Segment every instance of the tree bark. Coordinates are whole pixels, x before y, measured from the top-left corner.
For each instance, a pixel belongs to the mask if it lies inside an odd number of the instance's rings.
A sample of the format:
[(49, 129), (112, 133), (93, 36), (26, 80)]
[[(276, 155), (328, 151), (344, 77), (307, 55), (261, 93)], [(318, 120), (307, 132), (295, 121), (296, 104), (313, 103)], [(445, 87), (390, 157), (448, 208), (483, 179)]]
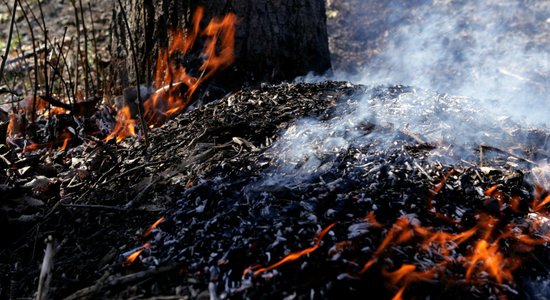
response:
[[(123, 88), (134, 85), (136, 81), (135, 75), (138, 74), (141, 83), (151, 83), (159, 49), (167, 47), (169, 39), (169, 28), (191, 28), (194, 12), (198, 6), (204, 7), (204, 17), (201, 23), (203, 29), (213, 17), (221, 17), (230, 12), (236, 14), (238, 20), (236, 26), (234, 54), (235, 60), (231, 67), (219, 73), (214, 80), (216, 85), (230, 90), (245, 85), (252, 85), (262, 82), (275, 82), (293, 79), (298, 76), (313, 72), (319, 74), (325, 72), (331, 68), (326, 27), (325, 0), (164, 0), (123, 0), (123, 11), (114, 0), (113, 18), (111, 38), (111, 65), (109, 85), (107, 89), (111, 94), (120, 95)], [(133, 66), (131, 49), (123, 13), (127, 15), (130, 31), (134, 40), (139, 69), (137, 73)]]

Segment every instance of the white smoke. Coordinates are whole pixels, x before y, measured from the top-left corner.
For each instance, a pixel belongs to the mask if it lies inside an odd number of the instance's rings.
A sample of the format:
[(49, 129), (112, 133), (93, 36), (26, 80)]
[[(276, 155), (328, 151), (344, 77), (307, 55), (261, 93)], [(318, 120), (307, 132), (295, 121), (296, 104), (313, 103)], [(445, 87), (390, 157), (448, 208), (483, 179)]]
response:
[[(365, 122), (392, 127), (393, 131), (376, 137), (389, 144), (398, 132), (409, 132), (430, 144), (452, 150), (456, 163), (483, 145), (492, 146), (506, 151), (520, 144), (534, 143), (548, 153), (550, 146), (547, 135), (541, 135), (542, 140), (517, 134), (519, 127), (526, 133), (528, 128), (541, 128), (547, 133), (550, 113), (550, 2), (514, 0), (490, 1), (435, 1), (414, 6), (408, 5), (406, 1), (389, 1), (389, 22), (394, 26), (388, 29), (380, 54), (365, 64), (364, 71), (358, 75), (348, 75), (337, 70), (330, 78), (309, 76), (298, 80), (309, 82), (328, 79), (347, 80), (369, 86), (403, 84), (414, 89), (395, 98), (382, 101), (368, 94), (351, 109), (330, 120), (301, 120), (287, 131), (274, 147), (274, 155), (281, 157), (281, 171), (286, 174), (294, 167), (293, 175), (308, 174), (316, 168), (323, 167), (321, 157), (334, 154), (349, 146), (356, 147), (367, 142), (357, 125)], [(543, 165), (549, 158), (538, 158)], [(319, 145), (332, 145), (331, 149)]]
[[(505, 1), (435, 1), (430, 5), (422, 5), (406, 10), (409, 15), (406, 21), (394, 28), (390, 28), (381, 54), (372, 61), (367, 63), (360, 82), (370, 85), (377, 84), (404, 84), (440, 92), (469, 97), (490, 114), (502, 114), (513, 117), (518, 122), (545, 127), (550, 114), (550, 5), (547, 1), (503, 0)], [(405, 1), (391, 1), (392, 19), (403, 19)]]

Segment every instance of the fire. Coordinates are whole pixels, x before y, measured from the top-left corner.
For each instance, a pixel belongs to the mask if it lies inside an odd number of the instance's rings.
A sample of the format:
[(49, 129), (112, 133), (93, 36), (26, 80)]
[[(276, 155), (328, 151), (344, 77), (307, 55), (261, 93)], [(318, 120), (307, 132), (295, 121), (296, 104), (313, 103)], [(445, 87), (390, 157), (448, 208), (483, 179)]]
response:
[[(218, 71), (230, 66), (234, 60), (234, 47), (235, 25), (238, 19), (231, 12), (222, 18), (214, 18), (204, 30), (199, 27), (204, 14), (203, 8), (198, 8), (195, 12), (193, 18), (193, 25), (189, 32), (170, 31), (172, 37), (169, 47), (159, 51), (154, 78), (154, 86), (157, 90), (143, 103), (145, 121), (155, 127), (160, 125), (173, 115), (188, 107), (196, 90), (202, 83), (210, 78)], [(113, 131), (104, 140), (106, 141), (116, 138), (117, 143), (130, 136), (136, 136), (135, 123), (129, 109), (124, 107), (117, 115), (117, 122)], [(205, 45), (202, 51), (203, 64), (198, 68), (201, 74), (197, 76), (189, 74), (185, 66), (179, 61), (178, 57), (185, 57), (193, 47), (198, 37), (205, 38)]]
[(393, 300), (401, 300), (403, 299), (403, 295), (405, 288), (404, 286), (403, 288), (401, 288), (398, 292), (392, 299)]
[(496, 242), (490, 243), (485, 240), (478, 241), (472, 254), (468, 259), (469, 266), (465, 276), (467, 280), (472, 280), (473, 272), (474, 270), (479, 269), (485, 271), (499, 283), (503, 283), (504, 280), (508, 281), (512, 280), (511, 268), (507, 268), (508, 264), (508, 260), (504, 258), (503, 254), (500, 251), (499, 246)]
[(392, 299), (402, 299), (402, 296), (407, 286), (412, 283), (422, 281), (427, 281), (433, 279), (436, 275), (435, 270), (417, 271), (417, 266), (412, 264), (403, 264), (398, 270), (391, 272), (383, 270), (383, 275), (388, 278), (390, 283), (395, 286), (396, 285), (401, 284), (402, 286), (397, 294)]
[(372, 211), (368, 213), (368, 214), (363, 220), (368, 222), (375, 228), (383, 228), (383, 225), (377, 221), (375, 215), (373, 211)]
[(497, 201), (499, 209), (499, 211), (502, 210), (503, 206), (507, 200), (504, 194), (498, 190), (499, 186), (495, 185), (485, 191), (485, 194), (486, 198), (484, 202), (486, 205), (493, 199)]
[(378, 261), (378, 258), (390, 244), (397, 241), (404, 242), (412, 236), (410, 232), (410, 226), (409, 219), (405, 217), (400, 217), (388, 232), (386, 236), (371, 258), (364, 266), (360, 272), (361, 274), (364, 273), (373, 265)]
[(49, 111), (47, 110), (44, 114), (44, 116), (49, 117), (47, 116), (53, 115), (57, 115), (66, 114), (68, 111), (66, 109), (59, 107), (52, 107)]
[[(416, 282), (426, 281), (444, 277), (448, 267), (455, 265), (462, 265), (465, 271), (462, 277), (467, 281), (477, 285), (485, 284), (492, 280), (499, 284), (514, 283), (513, 273), (521, 264), (522, 258), (514, 253), (522, 253), (530, 251), (536, 246), (545, 244), (550, 241), (550, 219), (543, 208), (550, 202), (550, 197), (545, 190), (539, 188), (531, 205), (531, 213), (523, 212), (526, 222), (522, 226), (512, 223), (505, 224), (500, 213), (496, 212), (497, 216), (481, 213), (476, 214), (477, 225), (457, 233), (452, 233), (421, 226), (419, 221), (404, 216), (397, 219), (389, 229), (378, 247), (363, 266), (359, 274), (365, 273), (385, 256), (390, 254), (394, 247), (402, 244), (419, 246), (417, 251), (441, 259), (436, 259), (431, 266), (422, 264), (422, 266), (407, 262), (403, 262), (399, 268), (392, 270), (383, 268), (382, 272), (390, 286), (395, 287), (398, 291), (393, 299), (402, 299), (404, 291), (412, 284)], [(485, 190), (485, 202), (494, 199), (499, 203), (501, 210), (509, 207), (511, 211), (519, 214), (520, 197), (514, 196), (508, 196), (500, 190), (500, 186), (496, 185)], [(380, 225), (375, 219), (372, 211), (364, 220), (379, 225), (371, 227), (378, 230)], [(442, 183), (447, 180), (447, 176), (435, 187), (432, 197), (441, 190)], [(506, 244), (510, 248), (502, 248)]]
[(136, 136), (135, 127), (136, 122), (133, 118), (131, 114), (130, 107), (126, 106), (117, 114), (117, 121), (114, 130), (105, 138), (105, 142), (115, 138), (117, 143), (121, 141), (125, 138), (131, 136)]
[(39, 112), (49, 107), (49, 103), (42, 98), (38, 96), (36, 97), (36, 101), (34, 101), (34, 97), (32, 96), (28, 96), (21, 102), (21, 107), (24, 112), (29, 115), (32, 113), (33, 109), (33, 103), (35, 112)]
[(140, 255), (145, 249), (147, 249), (151, 248), (152, 245), (149, 243), (145, 243), (144, 245), (139, 248), (131, 254), (128, 257), (123, 265), (125, 267), (130, 266)]
[(161, 223), (165, 220), (164, 216), (160, 218), (155, 222), (143, 233), (143, 237), (148, 237), (155, 228)]
[(547, 204), (550, 203), (550, 194), (545, 197), (545, 198), (541, 200), (542, 196), (544, 193), (544, 189), (540, 186), (538, 186), (536, 192), (535, 200), (533, 201), (532, 206), (532, 210), (536, 212), (538, 212), (542, 211)]
[(320, 232), (314, 245), (313, 246), (297, 252), (288, 255), (279, 261), (272, 265), (267, 267), (262, 268), (258, 265), (248, 268), (244, 271), (243, 276), (252, 270), (256, 269), (253, 274), (256, 276), (261, 274), (265, 272), (276, 268), (279, 266), (288, 262), (294, 261), (305, 255), (309, 254), (313, 252), (318, 249), (324, 236), (333, 228), (336, 223), (332, 223)]
[[(151, 243), (147, 242), (140, 247), (136, 250), (129, 254), (126, 260), (123, 265), (124, 266), (126, 267), (131, 265), (141, 254), (145, 249), (148, 249), (152, 247)], [(144, 238), (148, 237), (155, 228), (165, 220), (165, 216), (163, 216), (146, 229), (142, 235)]]
[(414, 227), (415, 234), (423, 239), (421, 246), (422, 250), (428, 251), (430, 249), (435, 249), (438, 253), (444, 257), (448, 257), (455, 248), (463, 243), (476, 234), (478, 228), (473, 228), (463, 232), (456, 234), (449, 233), (442, 231), (434, 232), (427, 228), (418, 225)]
[[(550, 215), (545, 206), (550, 203), (550, 196), (544, 188), (540, 187), (536, 190), (534, 199), (527, 201), (516, 195), (508, 195), (501, 185), (494, 185), (484, 191), (482, 202), (497, 201), (500, 209), (491, 213), (479, 212), (472, 216), (476, 222), (468, 227), (458, 221), (442, 226), (450, 230), (444, 230), (423, 226), (418, 218), (407, 216), (401, 216), (392, 223), (384, 224), (377, 221), (374, 211), (369, 212), (361, 221), (370, 223), (370, 230), (380, 230), (383, 234), (378, 246), (355, 271), (351, 272), (351, 276), (356, 277), (375, 270), (381, 270), (381, 274), (386, 280), (388, 287), (396, 291), (393, 299), (403, 299), (404, 293), (416, 283), (431, 281), (444, 281), (447, 286), (469, 284), (478, 286), (492, 284), (497, 290), (503, 285), (514, 286), (514, 273), (527, 257), (523, 254), (533, 250), (537, 246), (550, 243)], [(314, 245), (306, 249), (292, 253), (275, 263), (267, 267), (256, 265), (245, 270), (243, 276), (252, 272), (256, 276), (318, 250), (324, 235), (335, 225), (331, 224), (320, 233)], [(352, 247), (355, 241), (345, 240), (336, 243), (328, 251), (328, 256), (340, 255), (344, 249)], [(430, 202), (441, 190), (454, 171), (450, 171), (432, 190)], [(397, 248), (400, 244), (405, 247), (400, 249), (413, 249), (418, 254), (397, 260), (394, 254), (399, 253), (398, 257), (403, 257), (403, 252)], [(415, 257), (428, 257), (431, 259), (418, 261)], [(449, 268), (455, 272), (463, 272), (449, 276)], [(517, 225), (510, 220), (520, 221)], [(434, 213), (435, 219), (439, 219), (438, 215)], [(433, 209), (431, 213), (437, 212)]]
[(62, 150), (66, 150), (72, 138), (72, 134), (68, 131), (67, 130), (63, 132), (60, 137), (61, 138), (63, 139), (63, 143), (60, 149)]
[[(30, 122), (30, 116), (33, 110), (33, 97), (26, 97), (21, 103), (21, 105), (16, 107), (12, 107), (9, 117), (9, 121), (6, 132), (8, 138), (15, 140), (19, 137), (24, 137), (26, 128), (24, 124)], [(63, 129), (61, 134), (56, 137), (57, 141), (50, 142), (38, 143), (28, 140), (24, 141), (28, 144), (21, 150), (24, 152), (31, 152), (48, 147), (56, 147), (60, 146), (60, 150), (66, 150), (73, 136), (73, 135), (68, 129)], [(65, 108), (49, 106), (51, 105), (41, 97), (36, 97), (35, 113), (47, 119), (55, 115), (59, 115), (69, 113)]]
[(10, 115), (9, 123), (8, 124), (6, 134), (7, 132), (7, 136), (15, 136), (15, 135), (20, 133), (19, 131), (20, 125), (16, 115), (15, 112), (12, 111)]
[(62, 147), (59, 149), (63, 150), (67, 150), (66, 149), (71, 139), (71, 137), (69, 136), (67, 137), (65, 137)]
[(25, 153), (29, 152), (33, 152), (37, 150), (41, 149), (41, 145), (35, 143), (31, 143), (24, 147), (22, 152)]
[[(498, 220), (490, 216), (480, 215), (478, 225), (468, 230), (455, 234), (442, 231), (434, 231), (430, 228), (421, 226), (417, 221), (404, 217), (399, 218), (388, 231), (384, 239), (372, 256), (364, 265), (359, 274), (364, 273), (377, 263), (384, 253), (391, 250), (393, 246), (407, 243), (420, 245), (419, 250), (428, 253), (437, 254), (441, 257), (441, 261), (421, 271), (418, 270), (419, 266), (405, 262), (399, 269), (394, 271), (382, 270), (384, 276), (388, 278), (388, 284), (399, 288), (399, 292), (395, 295), (394, 299), (402, 299), (403, 292), (411, 283), (432, 280), (444, 275), (447, 266), (458, 263), (463, 264), (466, 270), (465, 279), (477, 283), (481, 283), (484, 278), (479, 278), (481, 281), (474, 281), (475, 274), (481, 274), (485, 272), (499, 283), (512, 281), (512, 271), (519, 265), (514, 261), (505, 257), (500, 248), (499, 243), (502, 238), (515, 237), (507, 232), (490, 242), (493, 232)], [(472, 241), (474, 246), (470, 255), (457, 255), (452, 253), (458, 250), (458, 246), (472, 239), (475, 235), (482, 235), (478, 242)], [(528, 241), (534, 244), (535, 241)]]

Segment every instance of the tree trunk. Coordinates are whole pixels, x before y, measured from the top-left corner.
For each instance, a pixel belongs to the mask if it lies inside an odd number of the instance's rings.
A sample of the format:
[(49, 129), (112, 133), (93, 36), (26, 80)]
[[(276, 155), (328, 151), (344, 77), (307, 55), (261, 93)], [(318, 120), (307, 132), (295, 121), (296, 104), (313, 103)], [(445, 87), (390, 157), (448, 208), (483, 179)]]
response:
[[(201, 29), (214, 17), (221, 17), (231, 12), (237, 16), (234, 53), (235, 59), (232, 66), (217, 74), (214, 80), (216, 85), (226, 90), (236, 88), (242, 85), (289, 80), (312, 71), (318, 74), (331, 69), (326, 27), (325, 0), (209, 0), (122, 0), (135, 46), (140, 82), (151, 84), (157, 57), (160, 49), (167, 47), (170, 34), (168, 28), (191, 28), (195, 10), (200, 6), (204, 7), (204, 16), (201, 23)], [(111, 47), (111, 79), (107, 90), (116, 95), (120, 95), (123, 88), (135, 85), (135, 69), (132, 60), (132, 52), (123, 13), (117, 1), (114, 1)]]

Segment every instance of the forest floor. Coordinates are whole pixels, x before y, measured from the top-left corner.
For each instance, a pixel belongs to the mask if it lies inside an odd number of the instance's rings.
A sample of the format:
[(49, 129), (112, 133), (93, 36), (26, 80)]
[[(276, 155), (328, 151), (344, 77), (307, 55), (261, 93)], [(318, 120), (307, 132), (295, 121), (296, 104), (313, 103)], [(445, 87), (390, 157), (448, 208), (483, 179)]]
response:
[[(367, 87), (340, 82), (316, 84), (285, 84), (241, 91), (169, 122), (151, 131), (151, 146), (145, 146), (142, 139), (129, 139), (118, 144), (106, 142), (82, 129), (87, 121), (60, 119), (60, 124), (67, 124), (80, 135), (61, 151), (62, 140), (38, 150), (28, 150), (20, 139), (10, 149), (0, 148), (0, 226), (4, 228), (0, 234), (0, 298), (34, 299), (47, 247), (54, 249), (48, 295), (54, 299), (90, 298), (175, 299), (223, 297), (327, 298), (379, 291), (390, 299), (401, 286), (382, 281), (388, 264), (409, 262), (407, 255), (420, 245), (398, 247), (362, 278), (357, 273), (383, 239), (383, 231), (362, 221), (371, 210), (389, 231), (392, 221), (403, 215), (423, 224), (436, 225), (438, 220), (431, 212), (418, 210), (438, 184), (443, 196), (434, 199), (437, 208), (461, 224), (447, 224), (441, 228), (459, 233), (462, 225), (473, 225), (477, 209), (507, 222), (536, 223), (527, 206), (547, 198), (547, 192), (534, 186), (550, 186), (548, 128), (526, 128), (508, 120), (488, 126), (472, 107), (464, 108), (468, 115), (456, 116), (464, 99), (433, 94), (397, 85), (367, 91)], [(415, 1), (327, 0), (327, 16), (334, 71), (352, 76), (375, 66), (385, 49), (397, 47), (395, 39), (404, 24), (412, 24), (430, 10), (451, 10), (464, 1)], [(437, 288), (441, 295), (480, 299), (503, 296), (550, 295), (548, 288), (536, 288), (549, 284), (545, 272), (549, 256), (547, 246), (506, 243), (510, 253), (529, 253), (534, 257), (515, 273), (521, 277), (517, 282), (501, 284), (483, 272), (474, 287), (467, 291), (459, 282), (446, 290), (441, 284), (430, 282), (413, 285), (410, 293)], [(531, 48), (546, 52), (550, 43), (550, 4), (542, 1), (486, 1), (506, 11), (508, 2), (519, 3), (519, 10), (502, 18), (514, 33), (531, 40)], [(362, 107), (365, 95), (389, 105), (395, 101), (427, 99), (436, 103), (416, 111), (427, 120), (442, 113), (440, 124), (433, 120), (415, 129), (414, 124), (392, 118), (345, 125)], [(76, 47), (74, 9), (69, 1), (42, 1), (49, 38), (61, 40), (66, 27), (68, 65)], [(247, 267), (270, 264), (292, 252), (314, 246), (316, 233), (329, 226), (332, 230), (310, 259), (256, 276)], [(107, 64), (111, 1), (91, 1), (100, 60)], [(477, 143), (452, 147), (448, 139), (435, 136), (448, 128), (465, 128), (464, 123), (486, 136), (508, 138), (507, 144), (495, 137), (489, 144)], [(25, 96), (32, 95), (29, 82), (31, 58), (7, 65), (5, 85)], [(18, 14), (15, 45), (9, 60), (32, 52), (32, 42), (24, 16)], [(503, 76), (525, 79), (543, 95), (548, 73), (519, 69)], [(5, 6), (0, 7), (0, 41), (6, 40), (10, 17)], [(297, 158), (289, 149), (302, 148), (307, 141), (315, 145), (312, 156)], [(482, 10), (463, 26), (472, 32), (481, 29), (476, 20), (483, 17)], [(425, 252), (415, 257), (422, 268), (432, 266)], [(342, 136), (351, 137), (346, 147), (334, 138), (333, 128)], [(10, 109), (10, 97), (3, 95), (1, 107)], [(464, 269), (457, 259), (452, 271), (459, 275)], [(515, 212), (511, 199), (521, 199), (522, 207)], [(458, 164), (453, 156), (460, 151), (468, 152)], [(355, 135), (366, 136), (369, 146), (355, 140)], [(142, 255), (132, 264), (127, 259), (139, 251)], [(35, 23), (36, 39), (40, 41), (44, 35)], [(486, 193), (495, 185), (500, 189), (494, 195)], [(281, 180), (279, 185), (269, 184), (273, 176)], [(297, 147), (288, 136), (299, 136)], [(446, 185), (440, 181), (453, 171)], [(410, 108), (396, 111), (396, 115), (405, 114)], [(37, 2), (29, 1), (35, 14)], [(312, 122), (314, 130), (301, 127)], [(306, 174), (314, 176), (297, 183)], [(321, 141), (312, 132), (321, 133)], [(85, 18), (90, 29), (89, 13)], [(451, 200), (463, 201), (457, 206)]]

